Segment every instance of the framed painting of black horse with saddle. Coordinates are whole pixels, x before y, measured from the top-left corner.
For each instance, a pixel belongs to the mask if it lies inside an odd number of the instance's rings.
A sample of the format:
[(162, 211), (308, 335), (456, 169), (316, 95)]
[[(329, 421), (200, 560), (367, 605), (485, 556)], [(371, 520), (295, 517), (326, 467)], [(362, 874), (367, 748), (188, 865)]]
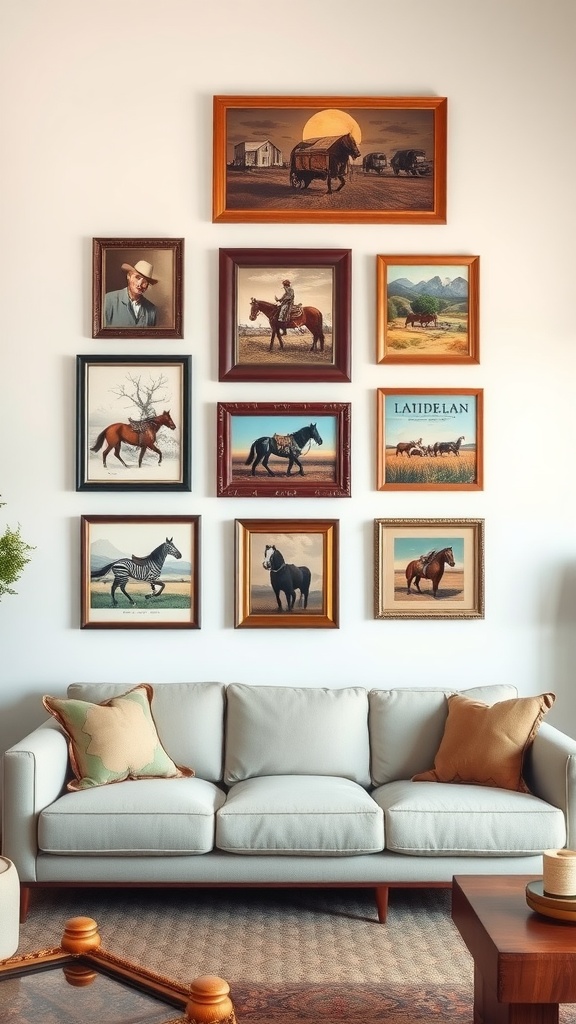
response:
[(77, 438), (76, 461), (77, 490), (127, 490), (145, 491), (170, 490), (187, 491), (191, 489), (190, 440), (190, 356), (168, 356), (126, 357), (77, 356)]
[(339, 524), (337, 520), (237, 519), (235, 523), (235, 628), (339, 628), (338, 566)]
[(447, 99), (442, 97), (256, 96), (214, 96), (213, 221), (227, 222), (446, 223), (446, 149)]
[(350, 475), (350, 403), (217, 403), (217, 497), (349, 497), (351, 492)]
[(347, 249), (221, 249), (219, 255), (219, 380), (251, 381), (326, 382), (350, 382), (350, 308), (351, 251)]

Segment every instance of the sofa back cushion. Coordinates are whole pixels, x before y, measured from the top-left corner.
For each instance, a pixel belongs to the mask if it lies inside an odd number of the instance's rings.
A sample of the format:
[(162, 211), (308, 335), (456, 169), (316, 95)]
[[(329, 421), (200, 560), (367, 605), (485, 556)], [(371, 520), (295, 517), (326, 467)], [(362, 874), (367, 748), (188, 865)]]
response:
[(369, 785), (368, 693), (361, 687), (340, 689), (258, 686), (232, 684), (227, 687), (227, 704), (224, 782), (231, 784), (255, 777), (296, 774), (345, 777), (365, 786)]
[(447, 696), (458, 691), (471, 699), (491, 704), (518, 696), (516, 687), (506, 684), (494, 684), (457, 691), (452, 689), (416, 688), (381, 690), (370, 690), (369, 699), (370, 716), (369, 721), (371, 752), (371, 773), (373, 785), (378, 786), (397, 780), (411, 779), (413, 775), (428, 770), (433, 763), (444, 733), (448, 712)]
[[(154, 683), (151, 711), (162, 746), (176, 764), (191, 766), (198, 778), (213, 782), (221, 781), (223, 773), (223, 744), (225, 687), (221, 683)], [(68, 686), (68, 697), (98, 703), (120, 695), (129, 687), (124, 683), (75, 683)]]

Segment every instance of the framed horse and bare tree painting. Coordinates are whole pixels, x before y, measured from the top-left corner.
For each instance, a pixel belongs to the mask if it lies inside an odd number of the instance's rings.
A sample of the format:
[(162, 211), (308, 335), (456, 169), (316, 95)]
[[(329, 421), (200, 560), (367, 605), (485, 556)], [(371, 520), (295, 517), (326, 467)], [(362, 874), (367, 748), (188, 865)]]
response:
[(375, 519), (374, 524), (374, 618), (415, 619), (463, 619), (484, 617), (484, 519)]
[(339, 520), (293, 519), (236, 519), (235, 524), (235, 595), (234, 628), (339, 628), (338, 558)]
[(217, 497), (311, 497), (316, 498), (349, 497), (351, 492), (350, 475), (350, 403), (217, 403)]
[(109, 516), (81, 516), (81, 628), (141, 628), (189, 629), (200, 628), (200, 516)]
[(76, 489), (98, 491), (155, 491), (164, 490), (187, 491), (191, 489), (190, 428), (190, 388), (191, 356), (78, 356), (76, 365), (77, 393)]
[(442, 97), (256, 96), (214, 96), (213, 222), (316, 222), (446, 224), (447, 99)]
[(351, 251), (347, 249), (220, 249), (219, 257), (219, 381), (350, 382)]

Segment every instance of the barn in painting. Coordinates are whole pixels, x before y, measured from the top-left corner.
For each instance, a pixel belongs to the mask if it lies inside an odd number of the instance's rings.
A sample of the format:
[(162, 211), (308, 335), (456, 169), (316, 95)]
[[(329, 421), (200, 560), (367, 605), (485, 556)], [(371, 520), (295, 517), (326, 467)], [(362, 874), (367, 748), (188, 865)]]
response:
[(234, 146), (234, 166), (239, 167), (281, 167), (283, 162), (281, 150), (276, 147), (268, 140), (254, 142), (248, 142), (244, 141), (239, 143)]

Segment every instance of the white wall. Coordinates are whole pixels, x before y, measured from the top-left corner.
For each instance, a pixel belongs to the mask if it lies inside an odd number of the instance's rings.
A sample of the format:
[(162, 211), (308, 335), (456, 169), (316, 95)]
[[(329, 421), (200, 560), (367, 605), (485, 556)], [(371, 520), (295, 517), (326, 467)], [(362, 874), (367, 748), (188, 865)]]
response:
[[(0, 491), (8, 506), (0, 511), (0, 527), (18, 524), (36, 550), (14, 597), (5, 597), (0, 607), (0, 751), (43, 718), (39, 695), (62, 692), (72, 680), (218, 680), (331, 685), (467, 685), (512, 680), (525, 695), (551, 689), (560, 697), (550, 718), (576, 735), (575, 661), (576, 573), (573, 400), (576, 342), (574, 299), (574, 29), (574, 0), (483, 0), (409, 0), (294, 0), (288, 5), (261, 0), (207, 3), (190, 0), (141, 0), (135, 7), (110, 0), (89, 4), (72, 0), (19, 0), (0, 9), (2, 308)], [(211, 221), (212, 98), (213, 94), (437, 95), (449, 97), (448, 225), (214, 225)], [(233, 384), (217, 382), (218, 247), (350, 247), (353, 252), (353, 381), (346, 385)], [(193, 363), (193, 493), (76, 493), (74, 463), (76, 354), (192, 353)], [(203, 526), (202, 630), (198, 631), (79, 630), (79, 519), (82, 514), (201, 514)], [(352, 402), (353, 495), (349, 500), (216, 499), (216, 401), (299, 400)], [(233, 518), (340, 518), (340, 630), (233, 630)], [(384, 253), (481, 255), (481, 362), (479, 366), (377, 366), (375, 360), (375, 256)], [(395, 517), (484, 517), (486, 526), (486, 618), (482, 621), (374, 621), (372, 520)], [(375, 388), (380, 387), (483, 387), (485, 395), (485, 486), (483, 492), (380, 493), (375, 490)], [(156, 237), (185, 237), (185, 341), (97, 342), (91, 339), (91, 237)]]

